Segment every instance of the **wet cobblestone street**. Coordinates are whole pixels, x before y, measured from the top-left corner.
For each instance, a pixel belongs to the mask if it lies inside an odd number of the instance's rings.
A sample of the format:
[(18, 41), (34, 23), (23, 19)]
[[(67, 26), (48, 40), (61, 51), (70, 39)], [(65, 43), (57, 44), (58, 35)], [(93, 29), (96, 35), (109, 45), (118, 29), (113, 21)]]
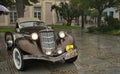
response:
[(14, 66), (13, 64), (12, 57), (10, 52), (7, 52), (6, 47), (4, 41), (4, 34), (2, 33), (0, 33), (0, 74), (120, 74), (120, 36), (101, 35), (97, 35), (93, 34), (82, 33), (79, 31), (75, 31), (71, 33), (75, 39), (76, 44), (79, 50), (79, 55), (77, 61), (72, 64), (58, 62), (56, 63), (46, 62), (48, 61), (32, 60), (26, 61), (27, 65), (27, 69), (24, 71), (17, 71)]

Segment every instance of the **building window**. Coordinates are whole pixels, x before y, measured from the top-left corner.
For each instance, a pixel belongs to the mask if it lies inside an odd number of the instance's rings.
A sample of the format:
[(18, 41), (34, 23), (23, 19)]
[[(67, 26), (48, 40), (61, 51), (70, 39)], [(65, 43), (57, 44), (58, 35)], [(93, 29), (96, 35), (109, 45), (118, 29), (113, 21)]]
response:
[(62, 22), (62, 18), (60, 14), (57, 14), (57, 22)]
[(41, 19), (41, 7), (34, 7), (34, 17), (37, 18)]
[(114, 14), (114, 12), (112, 10), (110, 13), (110, 16), (113, 16)]
[(17, 12), (15, 8), (16, 7), (14, 7), (10, 9), (10, 23), (13, 24), (16, 22), (17, 18)]

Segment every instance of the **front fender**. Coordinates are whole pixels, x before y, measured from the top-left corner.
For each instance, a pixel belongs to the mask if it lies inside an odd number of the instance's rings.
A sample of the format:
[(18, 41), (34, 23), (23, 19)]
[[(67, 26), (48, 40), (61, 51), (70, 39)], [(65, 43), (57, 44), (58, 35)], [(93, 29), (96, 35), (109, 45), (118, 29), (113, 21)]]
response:
[(17, 45), (21, 50), (33, 55), (41, 55), (42, 53), (38, 47), (36, 41), (34, 41), (23, 37), (21, 38), (16, 39), (15, 43), (16, 47)]
[(72, 36), (67, 34), (67, 36), (63, 39), (59, 39), (59, 43), (56, 43), (59, 45), (57, 46), (63, 49), (65, 49), (67, 45), (69, 45), (74, 44), (74, 40)]

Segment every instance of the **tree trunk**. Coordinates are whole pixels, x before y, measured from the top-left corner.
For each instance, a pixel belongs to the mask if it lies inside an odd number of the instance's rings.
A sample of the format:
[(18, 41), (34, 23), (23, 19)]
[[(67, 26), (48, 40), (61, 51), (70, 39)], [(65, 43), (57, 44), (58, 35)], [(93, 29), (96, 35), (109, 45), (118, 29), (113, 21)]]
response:
[(99, 11), (99, 13), (97, 21), (97, 25), (99, 28), (101, 24), (102, 12), (103, 11)]
[(79, 17), (76, 17), (75, 20), (75, 25), (79, 25)]
[(59, 15), (58, 11), (56, 11), (57, 21), (58, 23), (59, 21), (60, 17), (59, 19)]
[(23, 17), (24, 17), (24, 11), (25, 5), (24, 0), (16, 0), (16, 7), (18, 15), (18, 18)]
[(84, 19), (85, 24), (87, 24), (87, 16), (85, 14)]
[(73, 19), (68, 19), (67, 22), (67, 26), (71, 26), (72, 20)]
[(69, 26), (69, 20), (67, 20), (67, 26)]
[(83, 25), (85, 24), (84, 19), (84, 11), (82, 14), (82, 20), (81, 18), (82, 22), (81, 28), (84, 29), (85, 26)]

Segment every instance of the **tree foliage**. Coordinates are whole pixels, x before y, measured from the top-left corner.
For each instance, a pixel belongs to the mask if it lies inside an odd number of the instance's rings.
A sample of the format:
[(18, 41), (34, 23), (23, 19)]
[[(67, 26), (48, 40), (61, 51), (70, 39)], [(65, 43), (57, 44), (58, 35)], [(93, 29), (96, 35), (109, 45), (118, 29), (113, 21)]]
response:
[(74, 9), (75, 14), (74, 19), (75, 17), (75, 24), (78, 25), (79, 25), (79, 18), (81, 15), (81, 10), (82, 12), (80, 5), (80, 0), (70, 0), (70, 2)]
[[(84, 29), (85, 19), (85, 18), (87, 14), (88, 8), (89, 10), (89, 5), (88, 1), (82, 0), (70, 0), (71, 3), (77, 11), (76, 11), (75, 15), (76, 13), (76, 18), (78, 18), (77, 20), (79, 21), (79, 17), (81, 16), (81, 20), (82, 20), (81, 24), (81, 28)], [(80, 22), (78, 22), (78, 23), (79, 23)]]
[(104, 9), (112, 7), (116, 7), (120, 5), (120, 0), (83, 0), (89, 3), (90, 8), (95, 8), (98, 12), (98, 22), (97, 25), (98, 23), (98, 28), (101, 24), (101, 19)]
[[(14, 4), (13, 0), (0, 0), (0, 4), (6, 7), (11, 7), (13, 4), (14, 6)], [(4, 12), (0, 11), (0, 15), (4, 14), (8, 14), (8, 12)]]
[(20, 17), (24, 17), (24, 10), (26, 5), (33, 5), (29, 2), (37, 3), (39, 1), (37, 0), (16, 0), (16, 7), (18, 14), (18, 19)]
[(67, 25), (70, 26), (72, 21), (74, 18), (75, 14), (75, 10), (71, 4), (64, 2), (62, 2), (58, 5), (53, 5), (51, 8), (51, 10), (55, 10), (58, 17), (59, 14), (63, 19), (67, 21)]
[[(81, 11), (79, 11), (81, 16), (82, 16), (82, 25), (84, 28), (84, 19), (85, 21), (84, 16), (90, 14), (88, 15), (95, 16), (96, 16), (97, 14), (98, 19), (98, 23), (97, 23), (99, 27), (101, 23), (101, 19), (104, 9), (111, 7), (118, 7), (120, 4), (120, 0), (71, 0), (71, 2), (73, 5), (73, 7), (74, 5), (76, 9), (77, 8), (79, 10)], [(95, 11), (92, 10), (91, 12), (91, 9), (94, 9)], [(94, 14), (95, 12), (95, 15)]]
[(18, 19), (20, 17), (24, 17), (24, 10), (26, 5), (32, 5), (31, 2), (33, 3), (37, 3), (39, 1), (37, 0), (0, 0), (0, 4), (1, 4), (7, 7), (12, 7), (10, 6), (16, 5), (16, 7), (18, 14)]
[(15, 0), (0, 0), (0, 4), (5, 6), (8, 7), (9, 7), (15, 4), (14, 1)]

